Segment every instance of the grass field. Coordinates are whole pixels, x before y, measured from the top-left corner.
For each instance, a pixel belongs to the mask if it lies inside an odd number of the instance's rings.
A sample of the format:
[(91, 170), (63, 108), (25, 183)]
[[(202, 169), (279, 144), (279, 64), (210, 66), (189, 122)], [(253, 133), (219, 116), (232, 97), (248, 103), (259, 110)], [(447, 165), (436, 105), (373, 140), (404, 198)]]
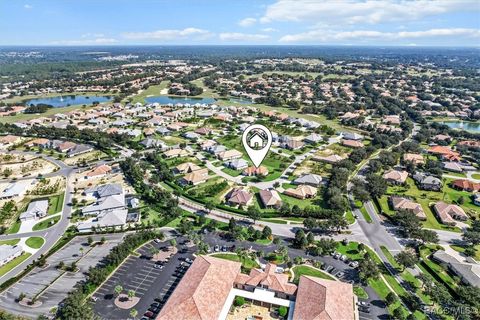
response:
[(49, 215), (57, 213), (61, 211), (62, 211), (64, 199), (65, 194), (63, 192), (60, 194), (52, 196), (49, 198), (49, 202), (48, 213)]
[(23, 253), (22, 255), (18, 257), (4, 265), (0, 267), (0, 276), (2, 276), (20, 264), (28, 258), (28, 257), (32, 255), (29, 253)]
[(5, 233), (6, 234), (14, 234), (18, 233), (19, 229), (20, 229), (21, 223), (20, 221), (15, 221), (9, 228)]
[(136, 95), (131, 98), (131, 103), (135, 103), (139, 102), (141, 103), (145, 103), (145, 98), (149, 96), (156, 96), (161, 95), (160, 92), (164, 89), (168, 87), (169, 81), (163, 81), (158, 85), (153, 85), (147, 88), (147, 89)]
[(311, 276), (329, 280), (335, 280), (335, 279), (326, 273), (322, 271), (315, 268), (313, 268), (309, 266), (299, 265), (301, 266), (296, 266), (293, 268), (294, 276), (293, 282), (297, 284), (298, 284), (300, 276), (304, 275), (307, 276)]
[(34, 231), (43, 230), (55, 224), (60, 220), (61, 216), (59, 215), (54, 217), (53, 217), (38, 223), (33, 226), (32, 230)]
[(242, 258), (236, 254), (217, 253), (215, 254), (210, 255), (217, 258), (219, 258), (234, 261), (241, 262), (243, 267), (243, 268), (247, 269), (258, 268), (259, 266), (256, 261), (255, 261), (250, 258)]
[(34, 249), (38, 249), (42, 247), (45, 241), (44, 240), (42, 237), (31, 237), (26, 240), (26, 245)]
[(21, 240), (19, 239), (12, 239), (10, 240), (6, 240), (0, 241), (0, 245), (10, 245), (12, 246), (18, 244), (18, 242)]
[(361, 212), (363, 216), (366, 221), (366, 222), (371, 223), (372, 223), (372, 219), (368, 212), (367, 211), (365, 207), (366, 206), (362, 206), (360, 209), (360, 213)]
[(358, 297), (362, 299), (368, 299), (368, 295), (367, 293), (362, 287), (358, 286), (354, 286), (353, 289), (354, 294)]

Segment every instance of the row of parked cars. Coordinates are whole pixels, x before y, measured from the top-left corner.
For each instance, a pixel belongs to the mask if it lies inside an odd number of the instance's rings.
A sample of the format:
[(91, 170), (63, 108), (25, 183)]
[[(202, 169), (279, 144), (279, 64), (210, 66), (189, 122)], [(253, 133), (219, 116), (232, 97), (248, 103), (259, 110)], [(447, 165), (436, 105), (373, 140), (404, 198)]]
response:
[(349, 265), (349, 266), (353, 268), (357, 268), (359, 263), (357, 262), (359, 261), (350, 261), (350, 259), (345, 255), (341, 254), (337, 252), (334, 252), (332, 255), (334, 259), (336, 259), (344, 262)]
[[(187, 257), (181, 260), (184, 260), (177, 266), (175, 271), (172, 276), (176, 279), (168, 290), (163, 297), (158, 297), (154, 299), (154, 301), (143, 315), (142, 320), (148, 320), (155, 319), (160, 311), (177, 285), (180, 281), (183, 276), (193, 262), (193, 260)], [(165, 260), (167, 261), (159, 261), (155, 263), (153, 267), (161, 272), (170, 259)]]

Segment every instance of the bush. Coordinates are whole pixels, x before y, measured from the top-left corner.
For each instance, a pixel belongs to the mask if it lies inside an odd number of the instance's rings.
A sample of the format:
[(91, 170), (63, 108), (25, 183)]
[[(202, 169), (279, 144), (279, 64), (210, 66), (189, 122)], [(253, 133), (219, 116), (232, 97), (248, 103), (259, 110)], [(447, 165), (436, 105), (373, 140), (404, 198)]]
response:
[(287, 307), (283, 306), (280, 306), (278, 310), (278, 312), (281, 317), (285, 317), (286, 316), (288, 311)]
[(234, 301), (234, 305), (238, 307), (239, 307), (245, 304), (245, 300), (244, 297), (238, 296), (236, 296)]

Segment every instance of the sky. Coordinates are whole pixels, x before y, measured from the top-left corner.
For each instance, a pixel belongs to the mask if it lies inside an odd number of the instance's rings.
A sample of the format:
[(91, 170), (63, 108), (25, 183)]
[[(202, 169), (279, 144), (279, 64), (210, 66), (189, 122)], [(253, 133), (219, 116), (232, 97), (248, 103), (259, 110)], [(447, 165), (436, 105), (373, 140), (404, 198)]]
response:
[(177, 0), (0, 0), (0, 45), (218, 45), (298, 45), (441, 46), (480, 46), (480, 0), (419, 0), (415, 1), (397, 0)]

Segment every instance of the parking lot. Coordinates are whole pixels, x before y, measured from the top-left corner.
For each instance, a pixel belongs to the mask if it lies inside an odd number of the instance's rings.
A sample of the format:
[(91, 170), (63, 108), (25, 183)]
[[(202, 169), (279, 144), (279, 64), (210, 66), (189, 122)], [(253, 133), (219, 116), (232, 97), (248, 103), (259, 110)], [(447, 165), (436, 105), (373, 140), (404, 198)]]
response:
[[(92, 236), (93, 241), (98, 241), (104, 236), (106, 240), (105, 244), (90, 247), (85, 236), (75, 238), (71, 241), (63, 248), (48, 258), (44, 267), (39, 267), (35, 268), (27, 275), (0, 295), (0, 304), (2, 308), (13, 314), (20, 314), (34, 318), (36, 318), (40, 315), (47, 314), (65, 298), (67, 293), (71, 291), (77, 282), (85, 279), (85, 274), (91, 266), (97, 265), (109, 252), (114, 247), (122, 240), (124, 234), (115, 234), (111, 235), (100, 235)], [(18, 304), (16, 300), (22, 292), (29, 298), (37, 297), (37, 300), (42, 304), (37, 307), (28, 307)], [(78, 271), (74, 272), (66, 272), (56, 268), (61, 261), (67, 265), (76, 262)]]
[(194, 248), (189, 248), (181, 244), (186, 240), (180, 236), (177, 239), (178, 243), (177, 247), (179, 251), (164, 263), (152, 261), (151, 247), (153, 246), (159, 250), (163, 250), (171, 245), (166, 241), (158, 243), (153, 241), (143, 246), (137, 250), (140, 256), (130, 256), (116, 271), (97, 291), (93, 296), (95, 313), (104, 319), (125, 319), (130, 317), (130, 309), (121, 309), (115, 305), (115, 286), (120, 285), (123, 289), (123, 294), (131, 290), (135, 291), (135, 296), (141, 300), (132, 308), (138, 311), (138, 319), (144, 315), (154, 302), (155, 304), (150, 315), (154, 318), (156, 313), (177, 285), (187, 268), (180, 268), (186, 258), (193, 259)]

